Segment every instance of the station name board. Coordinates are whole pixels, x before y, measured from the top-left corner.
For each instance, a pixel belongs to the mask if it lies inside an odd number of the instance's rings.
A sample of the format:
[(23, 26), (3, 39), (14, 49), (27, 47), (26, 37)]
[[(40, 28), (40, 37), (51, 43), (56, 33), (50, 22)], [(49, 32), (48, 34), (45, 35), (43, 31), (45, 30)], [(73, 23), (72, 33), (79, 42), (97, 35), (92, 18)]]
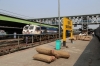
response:
[(72, 29), (72, 26), (66, 25), (67, 30), (68, 29)]

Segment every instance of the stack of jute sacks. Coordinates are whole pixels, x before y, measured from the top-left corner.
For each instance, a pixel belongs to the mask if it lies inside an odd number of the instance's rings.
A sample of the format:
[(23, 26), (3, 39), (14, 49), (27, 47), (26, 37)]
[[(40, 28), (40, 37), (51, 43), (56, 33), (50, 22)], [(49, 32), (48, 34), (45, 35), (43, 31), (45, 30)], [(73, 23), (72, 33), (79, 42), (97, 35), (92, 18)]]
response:
[(74, 38), (75, 36), (75, 40), (81, 40), (85, 41), (89, 41), (93, 38), (91, 36), (87, 36), (75, 35)]
[(69, 40), (76, 40), (76, 37), (74, 35), (71, 39), (70, 37)]
[(34, 59), (46, 62), (50, 63), (51, 62), (59, 58), (67, 58), (67, 60), (70, 56), (70, 54), (68, 52), (59, 50), (55, 50), (50, 48), (41, 47), (37, 47), (36, 50), (38, 53), (39, 54), (35, 54), (33, 57)]

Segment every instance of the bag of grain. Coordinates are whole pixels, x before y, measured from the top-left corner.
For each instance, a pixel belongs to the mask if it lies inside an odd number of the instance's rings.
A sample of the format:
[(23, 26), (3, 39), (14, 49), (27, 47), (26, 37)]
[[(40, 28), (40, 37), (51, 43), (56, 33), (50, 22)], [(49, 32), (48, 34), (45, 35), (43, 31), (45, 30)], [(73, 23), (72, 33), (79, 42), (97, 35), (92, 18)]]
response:
[(65, 58), (69, 58), (70, 56), (70, 54), (68, 52), (59, 50), (54, 50), (54, 51), (53, 55), (54, 53), (59, 55), (57, 55), (58, 59), (60, 57)]
[(37, 47), (36, 50), (38, 53), (49, 55), (53, 55), (52, 54), (53, 49), (42, 47)]
[(38, 60), (50, 63), (51, 62), (57, 59), (53, 56), (50, 56), (42, 54), (36, 54), (32, 57), (36, 60)]

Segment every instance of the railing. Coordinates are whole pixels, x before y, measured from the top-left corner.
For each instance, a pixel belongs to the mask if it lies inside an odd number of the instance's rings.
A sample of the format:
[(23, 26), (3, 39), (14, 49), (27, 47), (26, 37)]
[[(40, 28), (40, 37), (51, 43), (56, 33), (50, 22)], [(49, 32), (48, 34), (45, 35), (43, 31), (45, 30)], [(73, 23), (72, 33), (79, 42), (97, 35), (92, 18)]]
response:
[[(48, 33), (46, 34), (39, 34), (41, 35), (33, 34), (25, 34), (27, 35), (23, 34), (19, 34), (13, 35), (15, 34), (0, 35), (1, 36), (14, 36), (12, 37), (16, 36), (16, 39), (11, 39), (7, 40), (9, 39), (5, 40), (0, 40), (0, 55), (2, 55), (17, 51), (19, 50), (28, 48), (43, 44), (48, 43), (54, 41), (58, 39), (58, 35), (60, 35), (58, 33), (54, 33), (52, 34)], [(28, 37), (28, 41), (26, 42), (22, 41), (25, 39), (26, 41), (26, 37)], [(20, 39), (20, 37), (21, 37), (21, 38)]]
[[(36, 40), (39, 40), (40, 43), (43, 38), (43, 36), (46, 36), (47, 34), (47, 40), (49, 40), (49, 36), (52, 35), (52, 37), (55, 35), (56, 35), (56, 40), (57, 38), (58, 33), (52, 33), (54, 34), (48, 33), (44, 33), (46, 34), (38, 34), (40, 35), (36, 34), (10, 34), (4, 35), (0, 35), (0, 40), (3, 41), (1, 40), (12, 39), (16, 39), (18, 42), (19, 45), (20, 41), (19, 43), (20, 39), (20, 38), (25, 39), (26, 39), (27, 35), (28, 36), (31, 43), (33, 43), (35, 38), (33, 37), (35, 37), (38, 38), (36, 37), (40, 38)], [(52, 39), (54, 38), (50, 38)]]

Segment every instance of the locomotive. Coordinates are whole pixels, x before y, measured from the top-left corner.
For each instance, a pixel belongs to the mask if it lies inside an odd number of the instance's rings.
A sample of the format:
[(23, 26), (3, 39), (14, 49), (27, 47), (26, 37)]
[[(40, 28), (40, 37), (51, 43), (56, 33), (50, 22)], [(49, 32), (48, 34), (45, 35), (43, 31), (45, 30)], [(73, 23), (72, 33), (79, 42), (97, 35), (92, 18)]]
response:
[(7, 36), (6, 37), (7, 33), (3, 30), (0, 30), (0, 39), (6, 38)]
[(41, 26), (37, 25), (25, 25), (23, 28), (22, 34), (38, 34), (51, 33), (57, 33), (58, 32), (58, 28), (48, 27)]

